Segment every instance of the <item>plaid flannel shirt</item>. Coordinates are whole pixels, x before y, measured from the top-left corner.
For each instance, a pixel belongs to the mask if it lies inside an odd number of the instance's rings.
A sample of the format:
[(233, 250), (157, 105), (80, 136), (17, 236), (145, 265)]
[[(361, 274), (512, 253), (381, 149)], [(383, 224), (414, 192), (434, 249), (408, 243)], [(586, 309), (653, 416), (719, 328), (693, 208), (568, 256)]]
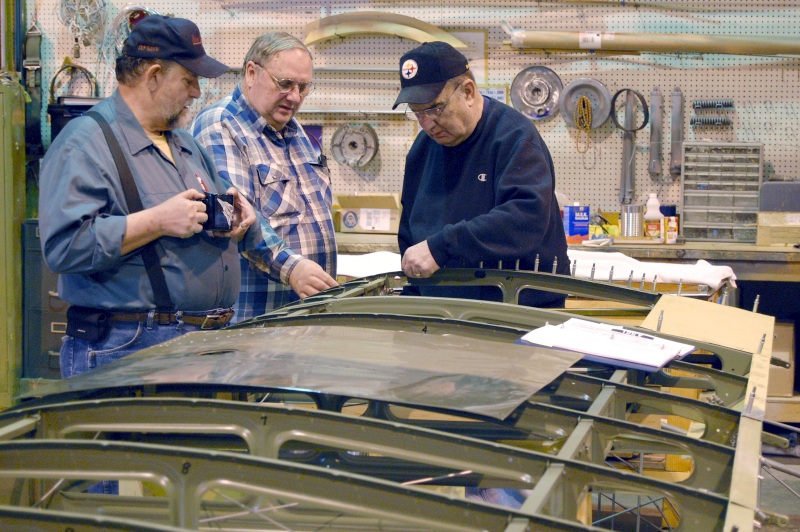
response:
[[(208, 151), (221, 177), (228, 180), (244, 194), (294, 252), (314, 261), (335, 278), (336, 269), (336, 247), (331, 209), (332, 197), (329, 172), (323, 157), (317, 155), (307, 134), (296, 120), (292, 119), (281, 132), (276, 131), (246, 100), (238, 85), (233, 93), (200, 113), (192, 123), (191, 132)], [(262, 263), (257, 253), (245, 252), (242, 258), (242, 288), (236, 304), (235, 322), (250, 318), (298, 299), (297, 295), (287, 284), (289, 274), (296, 261), (287, 261), (291, 266)]]

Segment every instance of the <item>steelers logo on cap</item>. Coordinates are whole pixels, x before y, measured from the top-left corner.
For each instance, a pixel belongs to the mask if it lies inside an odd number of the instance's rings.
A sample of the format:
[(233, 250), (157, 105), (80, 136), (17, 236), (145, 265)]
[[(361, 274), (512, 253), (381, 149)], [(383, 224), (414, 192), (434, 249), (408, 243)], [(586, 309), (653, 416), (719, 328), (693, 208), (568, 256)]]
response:
[(418, 70), (418, 66), (416, 62), (412, 59), (407, 59), (403, 64), (401, 68), (401, 75), (406, 79), (410, 79), (414, 78), (417, 74)]

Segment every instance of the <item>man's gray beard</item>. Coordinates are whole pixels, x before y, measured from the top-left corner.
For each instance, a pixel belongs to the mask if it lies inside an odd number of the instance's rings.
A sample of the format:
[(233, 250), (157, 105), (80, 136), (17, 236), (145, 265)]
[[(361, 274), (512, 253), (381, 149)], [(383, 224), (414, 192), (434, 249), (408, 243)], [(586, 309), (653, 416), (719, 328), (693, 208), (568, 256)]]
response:
[(166, 126), (168, 130), (181, 129), (185, 129), (189, 122), (189, 113), (184, 110), (182, 110), (178, 115), (168, 118)]

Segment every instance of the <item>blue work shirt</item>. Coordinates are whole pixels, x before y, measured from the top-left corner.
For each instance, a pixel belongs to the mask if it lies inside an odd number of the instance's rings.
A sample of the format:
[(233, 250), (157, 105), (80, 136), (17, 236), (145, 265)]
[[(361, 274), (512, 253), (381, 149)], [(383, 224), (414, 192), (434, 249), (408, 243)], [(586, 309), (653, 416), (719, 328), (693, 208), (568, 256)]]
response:
[[(99, 125), (89, 116), (71, 120), (57, 137), (44, 158), (40, 177), (39, 224), (44, 258), (48, 267), (59, 275), (59, 295), (72, 305), (120, 311), (142, 311), (157, 307), (140, 249), (122, 256), (121, 249), (126, 229), (126, 217), (129, 212), (115, 163)], [(198, 311), (230, 307), (236, 299), (240, 286), (239, 250), (252, 249), (264, 256), (264, 261), (297, 262), (281, 240), (260, 217), (238, 245), (227, 238), (216, 238), (209, 232), (201, 232), (187, 239), (165, 236), (156, 240), (167, 285), (176, 311)], [(145, 209), (155, 206), (190, 188), (202, 191), (201, 178), (211, 192), (223, 193), (231, 186), (218, 176), (208, 155), (187, 131), (177, 130), (165, 132), (174, 160), (174, 164), (155, 146), (118, 92), (92, 107), (109, 122), (129, 165)]]

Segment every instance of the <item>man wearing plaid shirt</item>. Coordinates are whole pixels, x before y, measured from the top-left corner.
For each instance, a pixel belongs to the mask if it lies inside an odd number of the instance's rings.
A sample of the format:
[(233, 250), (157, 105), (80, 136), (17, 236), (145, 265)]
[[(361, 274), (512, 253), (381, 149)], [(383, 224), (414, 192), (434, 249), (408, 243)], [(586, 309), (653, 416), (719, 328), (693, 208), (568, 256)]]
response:
[[(244, 253), (242, 260), (242, 287), (236, 306), (235, 321), (241, 321), (336, 285), (336, 247), (331, 210), (332, 198), (329, 173), (324, 156), (317, 155), (309, 137), (294, 117), (308, 94), (313, 90), (311, 54), (303, 43), (287, 33), (279, 32), (259, 36), (245, 56), (241, 81), (232, 94), (200, 113), (193, 122), (191, 129), (194, 135), (210, 154), (220, 175), (234, 185), (248, 198), (295, 254), (309, 260), (291, 260), (281, 263), (264, 264), (256, 253)], [(303, 274), (289, 277), (292, 268), (303, 268)]]

